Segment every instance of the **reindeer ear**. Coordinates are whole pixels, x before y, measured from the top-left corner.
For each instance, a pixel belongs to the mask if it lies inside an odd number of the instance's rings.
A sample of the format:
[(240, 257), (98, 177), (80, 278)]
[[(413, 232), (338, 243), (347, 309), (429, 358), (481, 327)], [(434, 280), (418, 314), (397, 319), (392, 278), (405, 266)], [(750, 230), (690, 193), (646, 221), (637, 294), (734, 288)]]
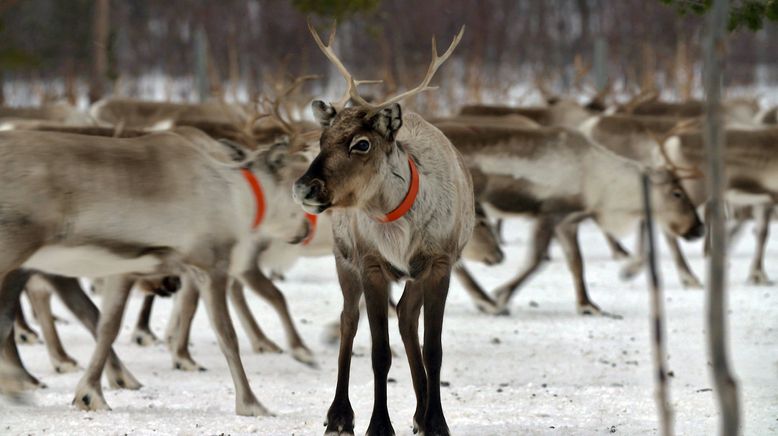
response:
[(314, 100), (311, 104), (312, 109), (314, 117), (321, 126), (325, 128), (330, 126), (336, 114), (336, 111), (334, 107), (320, 100)]
[(235, 162), (240, 162), (245, 161), (249, 153), (247, 149), (242, 145), (236, 142), (226, 138), (222, 138), (217, 141), (224, 147), (224, 151), (228, 153), (230, 159)]
[(374, 115), (370, 121), (372, 128), (380, 134), (386, 139), (392, 141), (395, 137), (402, 125), (402, 111), (400, 106), (397, 102), (381, 109), (378, 113)]
[(275, 172), (283, 166), (289, 154), (289, 145), (288, 140), (282, 140), (274, 144), (269, 148), (265, 157), (266, 162), (270, 170)]

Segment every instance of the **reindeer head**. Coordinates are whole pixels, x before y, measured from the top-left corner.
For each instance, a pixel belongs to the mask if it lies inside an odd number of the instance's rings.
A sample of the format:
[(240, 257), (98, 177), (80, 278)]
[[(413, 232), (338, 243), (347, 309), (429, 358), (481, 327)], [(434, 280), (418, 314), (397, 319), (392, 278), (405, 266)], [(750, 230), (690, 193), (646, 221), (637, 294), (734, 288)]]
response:
[[(683, 167), (676, 164), (673, 157), (679, 154), (674, 145), (668, 145), (668, 142), (673, 143), (668, 137), (658, 138), (649, 131), (649, 134), (657, 144), (654, 160), (655, 166), (648, 171), (652, 187), (652, 208), (655, 212), (657, 219), (668, 232), (689, 240), (695, 239), (704, 235), (704, 227), (696, 211), (696, 203), (690, 198), (689, 191), (683, 186), (684, 181), (702, 179), (703, 173), (695, 167)], [(689, 128), (695, 121), (694, 120), (681, 122), (668, 134), (675, 135), (677, 131)]]
[[(312, 103), (313, 113), (322, 128), (319, 153), (303, 176), (294, 184), (294, 198), (308, 213), (319, 213), (331, 207), (345, 208), (362, 206), (378, 193), (377, 176), (390, 171), (388, 163), (401, 146), (395, 142), (396, 134), (402, 126), (402, 110), (399, 103), (406, 98), (434, 88), (428, 85), (439, 67), (451, 54), (461, 39), (464, 29), (460, 31), (448, 49), (442, 56), (438, 55), (434, 37), (432, 41), (432, 60), (421, 84), (415, 88), (395, 96), (384, 102), (375, 104), (369, 102), (357, 92), (357, 87), (366, 81), (356, 81), (332, 50), (335, 31), (331, 32), (327, 46), (323, 43), (309, 21), (309, 28), (318, 46), (346, 80), (348, 88), (343, 97), (332, 105), (318, 100)], [(349, 100), (354, 106), (345, 108)]]
[(688, 240), (694, 240), (704, 235), (704, 226), (697, 213), (696, 208), (681, 183), (681, 178), (672, 170), (664, 167), (649, 169), (651, 187), (652, 209), (657, 220), (665, 230), (672, 234)]
[(504, 258), (504, 253), (500, 248), (497, 232), (480, 204), (476, 202), (475, 209), (476, 221), (472, 236), (468, 243), (463, 250), (462, 255), (466, 259), (483, 263), (487, 265), (495, 265), (501, 263)]

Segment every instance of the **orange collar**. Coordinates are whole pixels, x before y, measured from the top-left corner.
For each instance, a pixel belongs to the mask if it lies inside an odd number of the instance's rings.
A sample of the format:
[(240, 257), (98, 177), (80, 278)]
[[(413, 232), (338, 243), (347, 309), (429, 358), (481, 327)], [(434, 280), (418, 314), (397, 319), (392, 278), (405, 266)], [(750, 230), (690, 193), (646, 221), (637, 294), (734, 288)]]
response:
[(409, 168), (410, 166), (411, 180), (409, 190), (402, 202), (393, 210), (382, 217), (378, 218), (379, 221), (383, 223), (387, 223), (395, 221), (401, 218), (410, 210), (414, 203), (419, 190), (419, 175), (415, 164), (411, 157), (408, 155)]
[(242, 168), (241, 172), (248, 183), (256, 200), (256, 210), (252, 226), (252, 230), (257, 229), (261, 223), (265, 215), (266, 206), (264, 194), (262, 190), (259, 182), (255, 175), (247, 168)]
[(308, 220), (310, 225), (308, 234), (304, 240), (302, 241), (302, 245), (308, 245), (314, 238), (317, 226), (317, 219), (318, 215), (306, 213), (305, 215), (307, 220)]

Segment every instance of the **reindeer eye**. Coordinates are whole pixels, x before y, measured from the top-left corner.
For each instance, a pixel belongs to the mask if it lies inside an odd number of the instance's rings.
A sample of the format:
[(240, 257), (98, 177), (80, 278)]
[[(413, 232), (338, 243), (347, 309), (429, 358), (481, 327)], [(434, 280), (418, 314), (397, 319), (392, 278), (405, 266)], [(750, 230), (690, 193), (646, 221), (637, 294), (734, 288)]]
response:
[(370, 149), (371, 145), (367, 139), (362, 138), (352, 143), (349, 149), (350, 152), (354, 152), (358, 153), (363, 154), (367, 153)]
[(682, 199), (683, 198), (683, 194), (682, 191), (676, 189), (671, 192), (671, 194), (674, 198), (678, 199)]

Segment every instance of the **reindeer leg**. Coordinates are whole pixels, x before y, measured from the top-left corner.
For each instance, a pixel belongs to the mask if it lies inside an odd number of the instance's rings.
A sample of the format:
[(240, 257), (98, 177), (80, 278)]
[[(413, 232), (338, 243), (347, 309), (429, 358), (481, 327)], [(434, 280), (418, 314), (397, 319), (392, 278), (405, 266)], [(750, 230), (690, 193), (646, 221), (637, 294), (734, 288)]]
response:
[(132, 342), (133, 342), (141, 346), (149, 346), (158, 341), (157, 337), (152, 333), (150, 326), (150, 319), (154, 301), (155, 295), (151, 294), (145, 296), (143, 302), (132, 336)]
[(424, 423), (424, 418), (427, 407), (427, 380), (418, 333), (419, 315), (424, 299), (424, 291), (414, 282), (408, 281), (397, 307), (399, 328), (404, 345), (411, 372), (417, 403), (413, 419), (413, 430), (415, 434), (421, 429), (420, 425)]
[(270, 303), (277, 313), (281, 320), (286, 333), (293, 358), (309, 366), (315, 366), (316, 364), (313, 354), (305, 344), (298, 332), (291, 317), (285, 298), (281, 291), (261, 272), (255, 262), (252, 262), (251, 266), (241, 274), (241, 281)]
[(616, 238), (607, 233), (604, 233), (605, 238), (608, 246), (610, 250), (612, 258), (615, 260), (620, 260), (629, 258), (630, 254)]
[[(47, 387), (30, 373), (26, 369), (23, 364), (16, 345), (14, 336), (11, 336), (6, 342), (0, 358), (0, 367), (7, 365), (11, 370), (10, 372), (16, 372), (15, 378), (22, 390), (30, 390)], [(0, 385), (3, 384), (2, 379), (0, 375)]]
[[(173, 297), (174, 301), (173, 302), (164, 334), (165, 341), (171, 349), (175, 339), (175, 335), (179, 328), (180, 318), (180, 308), (182, 304), (182, 300), (180, 297), (181, 293), (177, 292)], [(184, 278), (182, 275), (182, 290), (184, 286), (183, 282)], [(199, 298), (195, 291), (197, 298)]]
[(101, 410), (111, 410), (104, 398), (100, 381), (112, 345), (120, 331), (125, 306), (133, 284), (132, 280), (125, 276), (112, 276), (107, 279), (105, 291), (103, 298), (101, 315), (98, 322), (97, 335), (97, 343), (91, 359), (76, 389), (73, 403), (77, 408), (88, 411)]
[(646, 265), (645, 250), (645, 237), (643, 229), (644, 224), (642, 219), (638, 227), (638, 235), (635, 250), (633, 256), (623, 267), (620, 272), (620, 276), (622, 280), (631, 280), (644, 269)]
[(508, 315), (507, 308), (498, 306), (496, 302), (484, 291), (475, 279), (466, 268), (463, 262), (461, 261), (454, 266), (454, 273), (473, 301), (479, 311), (493, 315)]
[(359, 303), (362, 293), (362, 289), (357, 272), (336, 255), (336, 267), (343, 298), (343, 308), (341, 313), (340, 330), (340, 345), (338, 359), (338, 368), (337, 383), (335, 395), (327, 414), (325, 436), (354, 435), (354, 413), (350, 402), (348, 393), (353, 341), (356, 334), (360, 316)]
[(39, 386), (39, 382), (27, 372), (19, 358), (15, 342), (14, 327), (14, 321), (20, 296), (30, 275), (28, 271), (16, 269), (2, 275), (2, 286), (0, 286), (0, 350), (3, 350), (0, 354), (0, 393), (15, 394)]
[(265, 334), (259, 326), (251, 312), (245, 297), (243, 286), (238, 280), (232, 280), (228, 294), (233, 307), (236, 311), (240, 322), (247, 334), (252, 345), (252, 349), (258, 353), (262, 353), (266, 352), (273, 353), (281, 353), (282, 349), (265, 335)]
[(497, 239), (500, 244), (500, 245), (505, 244), (505, 239), (503, 233), (504, 223), (504, 219), (500, 218), (498, 218), (495, 223), (495, 230), (497, 237)]
[(773, 204), (765, 204), (753, 207), (756, 225), (755, 231), (756, 247), (749, 274), (748, 283), (756, 285), (771, 285), (772, 283), (767, 276), (764, 270), (764, 254), (767, 241), (769, 234), (769, 227), (773, 208)]
[(531, 246), (531, 256), (530, 263), (515, 277), (505, 284), (499, 287), (495, 292), (495, 299), (500, 309), (507, 312), (507, 306), (514, 293), (523, 283), (537, 271), (544, 261), (553, 235), (553, 231), (555, 222), (550, 218), (540, 218), (535, 223)]
[(702, 289), (702, 284), (691, 270), (682, 251), (681, 250), (676, 237), (665, 232), (662, 232), (669, 248), (681, 282), (684, 288)]
[(43, 286), (43, 281), (36, 283), (35, 276), (28, 284), (26, 290), (28, 297), (41, 328), (51, 363), (56, 373), (67, 373), (77, 371), (78, 365), (76, 361), (66, 353), (62, 344), (55, 325), (55, 320), (51, 310), (51, 291)]
[(21, 303), (17, 306), (14, 325), (15, 338), (16, 344), (37, 344), (41, 343), (40, 337), (31, 327), (27, 321)]
[(568, 266), (573, 277), (577, 299), (577, 309), (580, 314), (600, 314), (601, 310), (589, 298), (584, 279), (584, 266), (579, 244), (577, 239), (578, 221), (560, 223), (556, 228), (556, 235), (558, 240), (564, 251)]
[(420, 284), (424, 293), (424, 337), (423, 358), (427, 377), (426, 410), (420, 432), (425, 435), (446, 435), (450, 434), (442, 409), (440, 391), (440, 374), (442, 362), (442, 345), (441, 341), (444, 312), (450, 281), (451, 267), (447, 261), (434, 262), (427, 275)]
[[(87, 295), (81, 287), (77, 279), (67, 277), (45, 274), (43, 276), (67, 307), (90, 333), (97, 340), (100, 312), (95, 304)], [(140, 389), (141, 384), (124, 365), (111, 347), (108, 352), (108, 358), (105, 370), (107, 379), (111, 388), (121, 388), (133, 390)]]
[(236, 394), (236, 414), (243, 416), (267, 416), (272, 415), (256, 398), (250, 386), (240, 357), (238, 341), (228, 309), (226, 297), (228, 281), (228, 275), (224, 272), (215, 269), (208, 272), (200, 271), (201, 275), (205, 276), (205, 283), (200, 283), (200, 294), (205, 304), (212, 326), (215, 330), (220, 348), (227, 361), (233, 381)]
[(186, 275), (182, 277), (182, 284), (181, 288), (177, 293), (177, 300), (174, 308), (175, 314), (175, 320), (171, 317), (170, 323), (174, 325), (173, 331), (176, 333), (170, 333), (170, 346), (173, 362), (173, 367), (178, 370), (189, 371), (205, 371), (206, 369), (195, 362), (191, 356), (189, 349), (189, 341), (192, 323), (198, 304), (200, 298), (197, 290), (191, 278)]
[(394, 435), (387, 407), (387, 378), (392, 359), (392, 355), (389, 343), (388, 320), (388, 313), (389, 283), (381, 266), (378, 262), (366, 259), (364, 270), (362, 274), (362, 282), (372, 340), (372, 350), (371, 354), (374, 377), (374, 403), (371, 418), (366, 435)]

